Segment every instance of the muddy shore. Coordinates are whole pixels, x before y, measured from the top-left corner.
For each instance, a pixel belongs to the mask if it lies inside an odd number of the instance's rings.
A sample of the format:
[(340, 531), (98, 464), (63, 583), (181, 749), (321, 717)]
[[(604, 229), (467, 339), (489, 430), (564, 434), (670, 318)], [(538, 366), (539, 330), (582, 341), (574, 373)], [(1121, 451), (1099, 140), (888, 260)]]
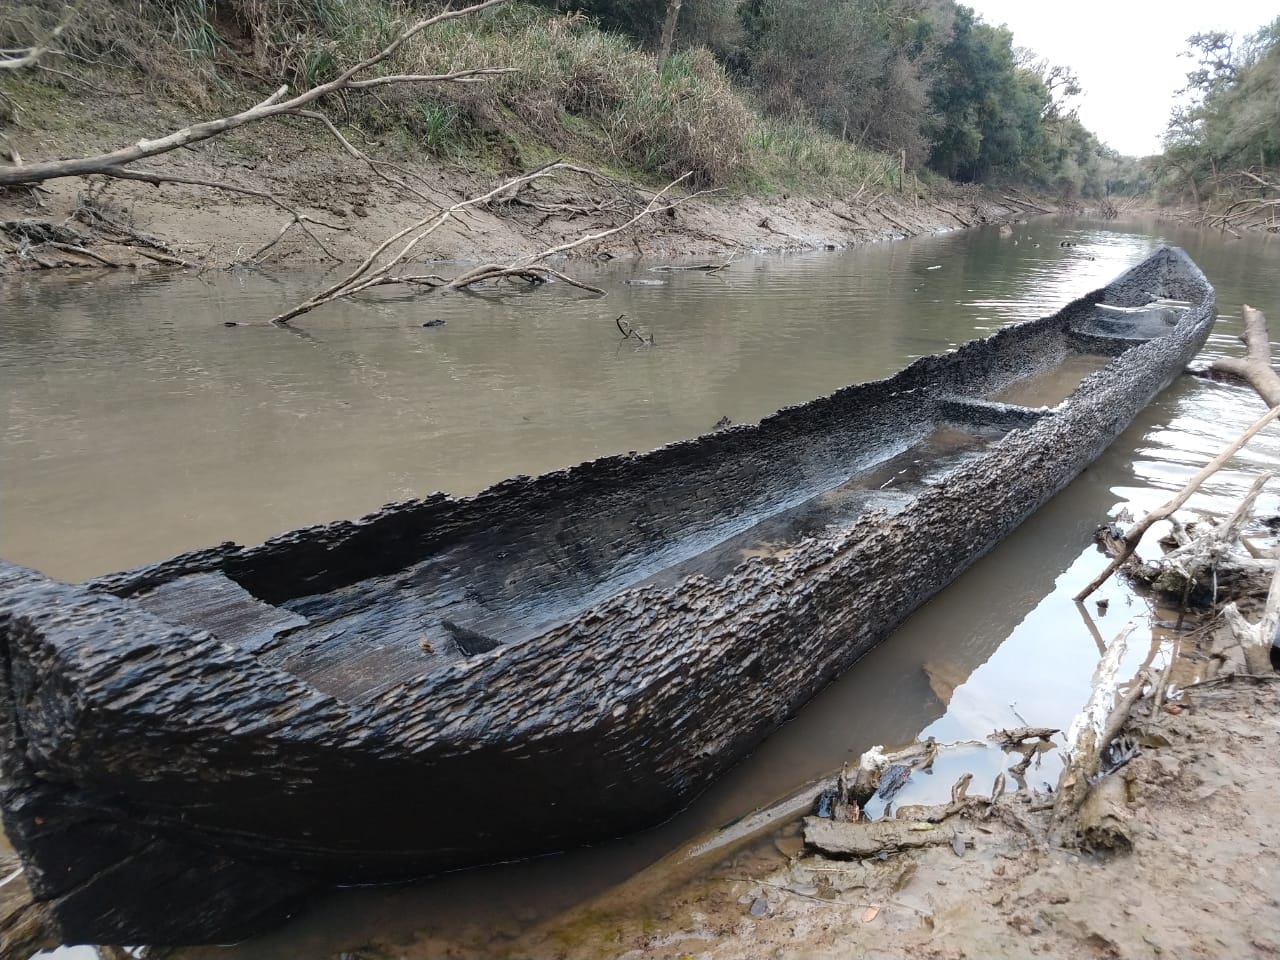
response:
[[(0, 273), (61, 267), (258, 266), (361, 260), (384, 239), (433, 211), (492, 189), (520, 171), (484, 172), (422, 158), (398, 160), (390, 176), (412, 187), (417, 196), (372, 174), (366, 164), (343, 153), (334, 142), (302, 129), (264, 124), (156, 158), (148, 168), (167, 175), (234, 186), (270, 195), (307, 218), (312, 237), (290, 224), (293, 213), (268, 199), (201, 186), (69, 178), (51, 181), (41, 188), (0, 190)], [(1019, 194), (945, 184), (922, 185), (909, 178), (906, 192), (869, 188), (850, 194), (754, 196), (730, 191), (705, 193), (619, 233), (570, 251), (569, 259), (726, 257), (736, 253), (828, 249), (1025, 218), (1056, 209), (1051, 204)], [(586, 178), (568, 174), (467, 211), (432, 234), (417, 253), (422, 261), (505, 261), (623, 224), (663, 185)], [(11, 130), (7, 141), (27, 160), (87, 155), (177, 128), (191, 119), (171, 106), (100, 102), (67, 106), (50, 128)], [(380, 143), (359, 144), (377, 157)]]

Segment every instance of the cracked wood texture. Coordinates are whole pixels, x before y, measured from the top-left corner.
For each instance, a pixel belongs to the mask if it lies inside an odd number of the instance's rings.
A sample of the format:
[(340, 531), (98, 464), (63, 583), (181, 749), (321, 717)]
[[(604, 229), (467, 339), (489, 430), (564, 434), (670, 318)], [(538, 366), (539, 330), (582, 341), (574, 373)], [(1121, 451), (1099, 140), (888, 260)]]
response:
[[(456, 867), (546, 852), (648, 826), (672, 814), (1070, 481), (1179, 373), (1204, 342), (1216, 312), (1212, 287), (1181, 250), (1165, 247), (1112, 283), (1049, 316), (917, 362), (890, 379), (851, 387), (763, 420), (638, 455), (609, 457), (537, 478), (516, 477), (470, 498), (433, 497), (389, 506), (360, 520), (294, 531), (252, 548), (226, 544), (76, 586), (0, 563), (0, 809), (35, 896), (63, 942), (163, 944), (243, 938), (280, 920), (321, 885), (398, 880)], [(1081, 351), (1072, 330), (1100, 336), (1098, 303), (1140, 307), (1155, 296), (1190, 301), (1175, 323), (1113, 336), (1101, 366), (1055, 408), (1025, 408), (992, 399), (1012, 383), (1053, 369)], [(834, 500), (855, 505), (832, 521), (787, 526), (781, 548), (725, 554), (723, 543), (772, 543), (778, 516)], [(470, 657), (436, 629), (446, 617), (498, 644)], [(184, 608), (173, 600), (182, 579), (209, 592)], [(939, 438), (958, 431), (968, 438), (933, 461)]]

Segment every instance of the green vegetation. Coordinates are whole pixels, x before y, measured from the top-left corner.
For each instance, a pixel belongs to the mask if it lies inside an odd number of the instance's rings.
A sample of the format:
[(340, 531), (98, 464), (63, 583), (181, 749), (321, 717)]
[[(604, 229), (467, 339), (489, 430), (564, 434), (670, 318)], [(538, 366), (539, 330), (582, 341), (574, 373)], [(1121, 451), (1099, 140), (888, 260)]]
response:
[(1272, 197), (1279, 179), (1275, 171), (1280, 162), (1280, 17), (1242, 40), (1222, 32), (1198, 33), (1189, 38), (1189, 54), (1197, 65), (1188, 75), (1187, 103), (1174, 110), (1166, 135), (1165, 153), (1157, 173), (1161, 197), (1168, 201), (1193, 200), (1196, 204), (1219, 198), (1229, 201), (1248, 194), (1267, 195), (1264, 183), (1270, 182)]
[[(839, 191), (866, 185), (903, 188), (902, 170), (979, 182), (1015, 182), (1072, 196), (1100, 195), (1119, 182), (1118, 160), (1078, 123), (1067, 102), (1079, 90), (1070, 74), (1014, 48), (1012, 36), (949, 0), (684, 0), (677, 25), (675, 53), (658, 68), (654, 56), (668, 0), (533, 0), (446, 22), (407, 43), (388, 67), (396, 73), (439, 73), (461, 68), (514, 67), (518, 72), (467, 84), (405, 84), (354, 94), (331, 106), (337, 120), (373, 139), (450, 159), (515, 168), (555, 152), (661, 179), (692, 171), (694, 185), (747, 187), (768, 192), (803, 186)], [(247, 85), (258, 91), (284, 81), (299, 86), (320, 83), (389, 42), (401, 24), (442, 6), (417, 0), (99, 0), (81, 5), (61, 41), (67, 71), (131, 69), (162, 94), (203, 112), (244, 102)], [(0, 47), (36, 42), (66, 15), (66, 0), (9, 0), (0, 28)], [(77, 89), (74, 81), (45, 71), (41, 82)]]
[[(1010, 31), (984, 23), (969, 7), (947, 0), (684, 0), (679, 37), (685, 45), (702, 44), (714, 51), (738, 86), (748, 91), (765, 115), (815, 126), (842, 142), (904, 157), (908, 169), (927, 168), (953, 179), (978, 182), (1017, 182), (1069, 196), (1101, 196), (1116, 184), (1120, 159), (1080, 124), (1068, 102), (1081, 91), (1071, 71), (1038, 60), (1014, 46)], [(581, 11), (652, 49), (666, 6), (665, 0), (543, 0), (545, 6)]]

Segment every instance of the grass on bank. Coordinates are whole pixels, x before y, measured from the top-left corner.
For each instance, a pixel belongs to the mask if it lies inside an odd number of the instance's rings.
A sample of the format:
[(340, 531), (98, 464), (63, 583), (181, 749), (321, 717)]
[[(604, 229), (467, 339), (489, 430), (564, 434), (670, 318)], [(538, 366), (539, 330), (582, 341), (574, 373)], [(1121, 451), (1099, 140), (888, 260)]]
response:
[[(419, 35), (385, 66), (390, 72), (437, 73), (467, 67), (516, 67), (520, 72), (470, 84), (400, 85), (349, 96), (328, 107), (338, 121), (409, 154), (422, 152), (453, 161), (508, 169), (529, 164), (529, 156), (557, 153), (657, 181), (692, 171), (694, 185), (772, 193), (795, 189), (841, 194), (865, 184), (876, 189), (901, 188), (896, 159), (862, 149), (824, 133), (805, 121), (766, 118), (733, 83), (707, 49), (678, 52), (658, 71), (654, 58), (623, 36), (601, 32), (591, 20), (516, 3), (441, 24)], [(61, 41), (66, 55), (52, 66), (67, 73), (120, 77), (123, 70), (151, 85), (153, 92), (206, 114), (234, 109), (255, 92), (283, 81), (300, 88), (322, 82), (390, 42), (402, 24), (422, 16), (431, 6), (410, 0), (95, 0), (81, 3)], [(0, 47), (19, 46), (38, 41), (67, 15), (64, 0), (9, 0), (12, 15), (0, 19)], [(40, 79), (82, 96), (84, 90), (60, 74), (43, 72)]]

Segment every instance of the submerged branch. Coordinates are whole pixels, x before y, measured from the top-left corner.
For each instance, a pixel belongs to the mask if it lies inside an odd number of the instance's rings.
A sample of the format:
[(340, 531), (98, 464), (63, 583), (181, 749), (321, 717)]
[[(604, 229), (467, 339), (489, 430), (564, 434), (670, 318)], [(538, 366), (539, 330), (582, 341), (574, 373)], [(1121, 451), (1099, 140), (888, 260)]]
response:
[[(571, 172), (597, 178), (601, 175), (572, 164), (556, 161), (528, 173), (510, 179), (482, 194), (459, 201), (442, 210), (423, 217), (384, 240), (350, 274), (308, 299), (273, 318), (272, 323), (282, 325), (322, 305), (357, 294), (374, 286), (418, 282), (412, 278), (401, 278), (393, 272), (409, 261), (420, 244), (433, 233), (464, 210), (485, 204), (498, 197), (512, 195), (527, 185), (562, 172)], [(505, 264), (488, 263), (471, 269), (456, 278), (430, 286), (459, 290), (484, 282), (505, 279), (515, 279), (538, 283), (556, 280), (601, 296), (606, 293), (603, 289), (573, 278), (541, 262), (551, 257), (616, 234), (633, 226), (647, 216), (670, 209), (701, 194), (696, 193), (665, 203), (661, 202), (668, 193), (691, 175), (685, 174), (654, 194), (640, 211), (618, 226), (576, 238)], [(407, 237), (411, 237), (398, 251), (386, 256), (393, 246)]]

